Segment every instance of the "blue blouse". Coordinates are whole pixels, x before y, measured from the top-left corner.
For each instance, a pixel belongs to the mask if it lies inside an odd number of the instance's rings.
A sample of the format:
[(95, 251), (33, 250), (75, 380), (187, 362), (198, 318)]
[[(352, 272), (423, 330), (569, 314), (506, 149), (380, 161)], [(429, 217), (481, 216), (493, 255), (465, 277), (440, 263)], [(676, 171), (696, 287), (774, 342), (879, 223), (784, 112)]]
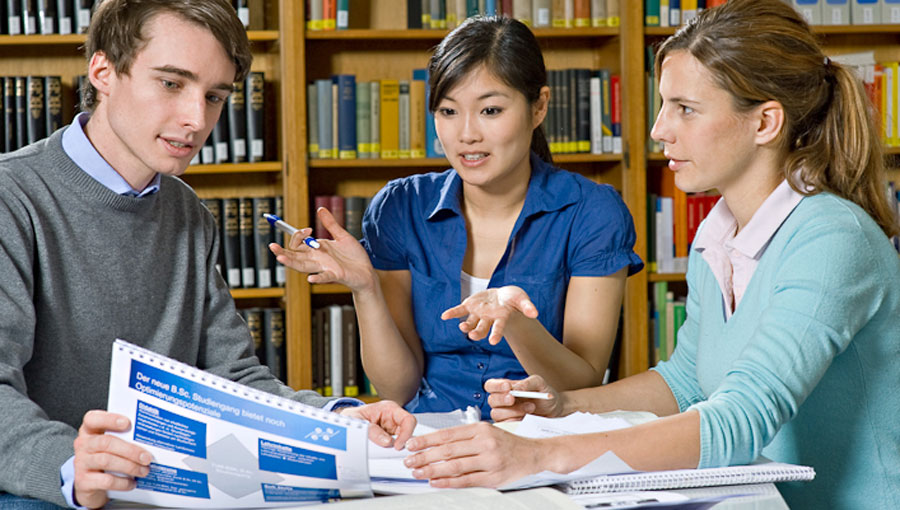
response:
[[(441, 321), (439, 314), (461, 302), (460, 275), (467, 243), (465, 221), (461, 211), (462, 180), (453, 169), (438, 173), (418, 174), (391, 181), (372, 200), (363, 218), (363, 243), (376, 270), (407, 270), (411, 272), (413, 316), (425, 355), (425, 370), (418, 394), (405, 407), (412, 412), (449, 411), (471, 405), (481, 409), (483, 419), (489, 419), (490, 411), (483, 385), (488, 378), (520, 379), (528, 376), (505, 340), (494, 346), (485, 341), (471, 341), (458, 328), (458, 320)], [(523, 208), (512, 231), (507, 247), (490, 279), (489, 288), (517, 285), (527, 293), (539, 311), (538, 321), (558, 340), (562, 338), (566, 293), (571, 276), (599, 277), (612, 274), (627, 266), (629, 276), (644, 267), (634, 250), (635, 233), (630, 213), (618, 193), (611, 186), (598, 184), (580, 175), (557, 169), (531, 154), (532, 173)]]

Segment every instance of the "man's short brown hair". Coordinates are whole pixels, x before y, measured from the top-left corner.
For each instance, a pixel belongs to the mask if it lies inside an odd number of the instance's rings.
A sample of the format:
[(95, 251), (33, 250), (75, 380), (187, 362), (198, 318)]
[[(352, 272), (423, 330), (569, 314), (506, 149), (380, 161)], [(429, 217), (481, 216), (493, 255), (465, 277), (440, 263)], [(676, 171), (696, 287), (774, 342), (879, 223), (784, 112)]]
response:
[[(225, 0), (103, 0), (93, 14), (85, 45), (85, 54), (89, 62), (95, 53), (103, 52), (114, 67), (117, 74), (128, 75), (134, 59), (147, 43), (144, 28), (150, 20), (161, 13), (169, 13), (209, 30), (220, 43), (236, 68), (235, 81), (243, 80), (249, 71), (252, 57), (246, 31), (230, 3)], [(96, 105), (96, 90), (89, 80), (85, 80), (82, 92), (82, 110), (92, 111)]]

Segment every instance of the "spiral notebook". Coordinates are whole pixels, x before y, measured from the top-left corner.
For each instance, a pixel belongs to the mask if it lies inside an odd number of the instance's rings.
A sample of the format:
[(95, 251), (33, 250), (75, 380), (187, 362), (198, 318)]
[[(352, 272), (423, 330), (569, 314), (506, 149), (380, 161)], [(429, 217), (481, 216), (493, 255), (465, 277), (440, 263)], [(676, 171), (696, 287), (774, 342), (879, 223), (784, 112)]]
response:
[(642, 472), (606, 475), (563, 483), (561, 487), (568, 495), (626, 491), (673, 489), (730, 485), (799, 481), (811, 481), (816, 476), (813, 467), (775, 462), (764, 462), (748, 465), (713, 468)]

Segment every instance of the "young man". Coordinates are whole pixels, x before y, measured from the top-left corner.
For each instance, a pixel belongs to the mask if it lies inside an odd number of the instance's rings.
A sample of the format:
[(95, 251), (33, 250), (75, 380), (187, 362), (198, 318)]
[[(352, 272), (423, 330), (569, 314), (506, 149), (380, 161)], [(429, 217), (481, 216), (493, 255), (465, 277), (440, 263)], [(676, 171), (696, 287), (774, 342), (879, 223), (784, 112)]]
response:
[(107, 503), (107, 490), (128, 490), (136, 486), (132, 477), (147, 475), (150, 456), (144, 449), (103, 433), (130, 429), (127, 418), (98, 410), (105, 408), (112, 343), (117, 337), (258, 389), (373, 421), (370, 438), (389, 445), (393, 432), (400, 447), (411, 434), (415, 419), (391, 402), (354, 408), (355, 402), (328, 400), (312, 392), (295, 392), (278, 381), (254, 358), (248, 329), (237, 314), (228, 289), (214, 267), (219, 242), (213, 220), (190, 188), (178, 179), (210, 133), (234, 82), (245, 78), (252, 58), (245, 32), (228, 0), (105, 0), (94, 14), (86, 45), (90, 86), (84, 103), (89, 112), (45, 140), (0, 158), (0, 409), (0, 450), (4, 459), (0, 473), (0, 507), (40, 508), (40, 499), (54, 504), (95, 508)]

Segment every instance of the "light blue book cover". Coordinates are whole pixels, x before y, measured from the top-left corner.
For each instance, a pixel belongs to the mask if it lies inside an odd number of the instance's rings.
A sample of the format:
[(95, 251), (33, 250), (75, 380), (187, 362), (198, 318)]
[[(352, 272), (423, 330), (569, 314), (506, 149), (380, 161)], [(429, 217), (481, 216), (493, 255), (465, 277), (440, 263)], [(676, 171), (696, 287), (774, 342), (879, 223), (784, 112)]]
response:
[(882, 18), (881, 23), (888, 24), (900, 24), (900, 0), (882, 0)]
[(881, 10), (884, 3), (880, 0), (852, 0), (851, 19), (851, 23), (856, 25), (861, 24), (880, 24), (882, 21)]
[(793, 5), (798, 12), (804, 17), (809, 24), (816, 25), (822, 24), (822, 0), (793, 0)]
[(823, 7), (822, 19), (822, 23), (826, 25), (850, 25), (850, 9), (849, 0), (825, 0)]

